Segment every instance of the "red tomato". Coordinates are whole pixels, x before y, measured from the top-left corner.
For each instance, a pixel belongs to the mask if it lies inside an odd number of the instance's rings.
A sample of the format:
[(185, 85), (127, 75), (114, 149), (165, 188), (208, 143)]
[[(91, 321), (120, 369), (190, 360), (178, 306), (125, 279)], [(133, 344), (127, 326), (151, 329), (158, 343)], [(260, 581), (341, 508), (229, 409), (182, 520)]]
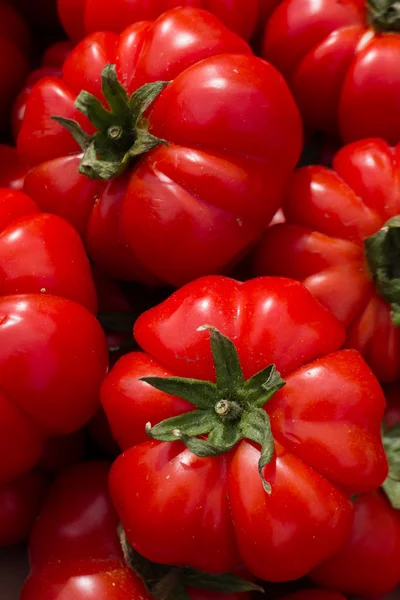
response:
[[(128, 568), (121, 562), (107, 560), (101, 561), (93, 561), (52, 564), (48, 565), (42, 570), (33, 573), (29, 578), (22, 591), (21, 600), (65, 600), (70, 598), (74, 600), (116, 600), (154, 600), (154, 597), (147, 592), (141, 580)], [(250, 595), (246, 593), (226, 594), (197, 589), (189, 589), (189, 596), (191, 600), (250, 600)]]
[(42, 58), (41, 66), (30, 73), (26, 80), (25, 85), (18, 95), (13, 105), (12, 116), (12, 130), (14, 138), (16, 139), (20, 130), (25, 113), (27, 101), (30, 95), (32, 89), (37, 81), (44, 77), (51, 76), (61, 76), (62, 66), (66, 58), (73, 48), (73, 43), (66, 41), (62, 41), (54, 44), (48, 48)]
[(60, 472), (83, 459), (85, 447), (85, 434), (83, 428), (77, 431), (65, 436), (54, 438), (48, 438), (44, 443), (42, 454), (37, 464), (37, 467), (49, 474), (54, 475)]
[(0, 298), (0, 418), (2, 425), (0, 432), (0, 445), (4, 451), (0, 466), (0, 481), (6, 481), (28, 470), (37, 462), (43, 450), (43, 442), (47, 437), (65, 435), (78, 429), (90, 419), (97, 408), (99, 386), (105, 374), (107, 365), (107, 348), (103, 332), (96, 319), (82, 306), (68, 299), (45, 294), (14, 294)]
[(69, 598), (76, 600), (134, 600), (153, 600), (151, 596), (147, 593), (141, 580), (120, 561), (103, 560), (77, 561), (50, 564), (38, 571), (33, 572), (23, 588), (20, 600), (62, 600)]
[(96, 462), (90, 461), (73, 466), (59, 475), (50, 488), (46, 500), (30, 537), (29, 552), (32, 569), (38, 569), (52, 562), (84, 561), (108, 559), (113, 560), (122, 559), (122, 552), (117, 535), (118, 517), (112, 505), (107, 488), (109, 464), (105, 462)]
[(3, 458), (0, 462), (0, 483), (16, 477), (34, 466), (43, 451), (43, 442), (49, 437), (69, 434), (83, 426), (96, 411), (100, 384), (107, 370), (107, 348), (104, 334), (99, 324), (91, 312), (95, 312), (97, 301), (89, 264), (79, 237), (71, 225), (55, 215), (39, 214), (34, 202), (22, 192), (0, 188), (0, 422), (0, 442)]
[[(48, 495), (31, 535), (29, 549), (32, 573), (23, 589), (21, 600), (65, 600), (70, 597), (74, 600), (98, 600), (102, 598), (109, 600), (149, 600), (153, 598), (145, 591), (142, 581), (122, 562), (122, 551), (117, 535), (118, 518), (108, 493), (107, 484), (109, 464), (100, 462), (87, 462), (73, 467), (59, 476), (50, 488)], [(249, 600), (249, 594), (221, 594), (200, 590), (190, 589), (191, 600)]]
[(2, 83), (0, 90), (0, 128), (5, 129), (8, 125), (8, 116), (13, 102), (15, 98), (22, 86), (29, 69), (28, 53), (29, 47), (29, 31), (19, 15), (12, 6), (1, 0), (0, 5), (0, 79)]
[(294, 592), (281, 597), (280, 600), (346, 600), (345, 596), (341, 594), (334, 591), (319, 589), (305, 589)]
[(318, 566), (310, 575), (311, 579), (320, 585), (349, 594), (366, 596), (385, 595), (394, 589), (400, 581), (400, 524), (399, 513), (391, 507), (383, 492), (377, 491), (357, 496), (354, 501), (354, 520), (350, 536), (338, 553)]
[[(76, 301), (95, 314), (97, 308), (97, 299), (89, 265), (80, 238), (70, 224), (55, 215), (39, 213), (25, 216), (15, 220), (16, 207), (12, 205), (12, 221), (7, 227), (5, 222), (0, 230), (0, 294), (4, 296), (14, 294), (34, 293), (48, 295), (61, 296)], [(9, 211), (9, 207), (15, 198), (27, 197), (21, 192), (0, 188), (0, 220), (4, 210)], [(6, 217), (11, 215), (7, 212)]]
[[(113, 465), (110, 476), (110, 492), (129, 540), (139, 553), (156, 562), (191, 566), (212, 573), (229, 571), (242, 562), (251, 573), (270, 582), (299, 578), (339, 548), (351, 527), (352, 515), (347, 493), (374, 488), (386, 478), (387, 464), (381, 442), (380, 428), (385, 402), (379, 384), (359, 354), (352, 350), (336, 351), (343, 343), (344, 331), (340, 323), (297, 282), (278, 278), (260, 278), (241, 284), (229, 278), (205, 277), (181, 288), (166, 301), (143, 314), (135, 324), (135, 338), (145, 352), (130, 353), (120, 360), (102, 384), (102, 401), (115, 438), (125, 451)], [(211, 418), (214, 440), (221, 426), (231, 442), (222, 447), (233, 449), (227, 454), (199, 458), (180, 442), (146, 441), (145, 423), (156, 424), (168, 417), (178, 417), (166, 439), (176, 439), (176, 430), (188, 432), (179, 415), (195, 408), (180, 396), (167, 394), (141, 380), (145, 376), (173, 376), (199, 378), (202, 391), (197, 397), (205, 411), (183, 415), (183, 420), (194, 425), (188, 430), (204, 434), (212, 430), (205, 426)], [(270, 389), (261, 373), (253, 383), (242, 384), (236, 367), (227, 367), (230, 377), (217, 376), (218, 388), (209, 388), (216, 375), (210, 347), (210, 334), (200, 326), (210, 324), (234, 341), (245, 380), (274, 363), (287, 384), (260, 410)], [(250, 414), (265, 423), (257, 429), (264, 433), (270, 422), (273, 438), (269, 438), (270, 460), (263, 470), (265, 480), (272, 486), (272, 494), (266, 494), (259, 475), (260, 448), (247, 440), (240, 440)], [(221, 396), (234, 398), (233, 415), (225, 422)], [(257, 413), (242, 399), (256, 386)], [(208, 411), (207, 391), (212, 405)], [(249, 437), (259, 440), (255, 432)]]
[(214, 14), (229, 28), (246, 39), (250, 38), (270, 10), (270, 6), (277, 3), (277, 0), (227, 0), (116, 0), (112, 4), (107, 0), (58, 0), (58, 9), (60, 18), (65, 30), (71, 39), (78, 41), (90, 33), (101, 31), (111, 31), (118, 33), (135, 22), (157, 19), (164, 12), (175, 7), (192, 7), (204, 9)]
[(6, 546), (19, 543), (27, 539), (35, 522), (38, 513), (43, 500), (47, 484), (47, 480), (44, 474), (35, 470), (25, 474), (7, 483), (0, 485), (0, 546)]
[(387, 266), (379, 270), (374, 257), (365, 253), (370, 237), (381, 229), (389, 219), (400, 214), (400, 196), (397, 191), (400, 185), (400, 146), (392, 150), (382, 139), (360, 141), (342, 148), (334, 157), (332, 170), (318, 166), (303, 167), (293, 175), (283, 207), (287, 223), (268, 228), (254, 256), (254, 274), (259, 275), (280, 275), (300, 279), (314, 295), (341, 320), (347, 329), (346, 346), (360, 351), (378, 378), (383, 381), (392, 381), (400, 377), (400, 331), (392, 320), (391, 311), (397, 312), (395, 296), (391, 294), (392, 284), (390, 278), (396, 277)]
[(372, 136), (381, 137), (393, 144), (400, 142), (400, 114), (398, 108), (400, 101), (400, 37), (398, 33), (399, 16), (396, 4), (358, 0), (322, 0), (316, 3), (312, 0), (284, 0), (278, 6), (269, 20), (265, 31), (263, 55), (283, 73), (295, 95), (306, 124), (310, 128), (341, 135), (345, 143)]
[[(229, 31), (211, 14), (191, 8), (170, 10), (154, 22), (143, 22), (127, 29), (119, 36), (112, 33), (98, 33), (88, 37), (77, 46), (64, 63), (63, 77), (42, 79), (32, 91), (18, 140), (20, 153), (35, 165), (25, 182), (25, 188), (44, 211), (56, 213), (70, 221), (83, 236), (92, 260), (116, 278), (152, 284), (163, 282), (176, 286), (202, 275), (226, 269), (255, 242), (279, 206), (287, 178), (297, 161), (301, 145), (301, 125), (298, 111), (283, 79), (270, 65), (250, 54), (250, 48), (241, 38)], [(77, 144), (67, 130), (49, 117), (53, 114), (88, 122), (74, 107), (75, 96), (83, 89), (100, 97), (100, 74), (107, 63), (115, 63), (119, 79), (130, 94), (145, 84), (159, 80), (173, 80), (147, 113), (150, 134), (168, 141), (143, 154), (131, 168), (109, 182), (99, 182), (77, 173), (83, 155), (77, 153)], [(112, 177), (120, 171), (98, 173), (91, 176)], [(128, 131), (126, 141), (137, 134)], [(126, 92), (115, 83), (122, 97)]]
[(19, 155), (16, 149), (13, 147), (2, 144), (0, 144), (0, 187), (8, 187), (17, 190), (22, 190), (24, 183), (24, 178), (29, 170), (29, 166)]

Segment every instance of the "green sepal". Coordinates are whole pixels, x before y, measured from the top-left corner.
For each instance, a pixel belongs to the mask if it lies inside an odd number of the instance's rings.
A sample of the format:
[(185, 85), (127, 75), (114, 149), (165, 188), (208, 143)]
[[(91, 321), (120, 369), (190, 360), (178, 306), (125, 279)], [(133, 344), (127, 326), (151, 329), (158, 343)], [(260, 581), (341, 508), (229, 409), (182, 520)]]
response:
[(142, 377), (141, 381), (145, 382), (158, 390), (181, 398), (201, 409), (209, 409), (218, 401), (219, 397), (217, 387), (212, 382), (188, 378), (174, 377), (150, 377)]
[(159, 81), (144, 85), (135, 91), (129, 98), (125, 89), (118, 80), (115, 65), (105, 65), (102, 74), (102, 89), (103, 95), (109, 106), (110, 110), (103, 106), (102, 102), (90, 93), (83, 90), (76, 99), (74, 107), (87, 117), (98, 131), (93, 135), (88, 135), (76, 121), (60, 117), (51, 117), (69, 130), (81, 148), (84, 153), (78, 172), (92, 179), (103, 180), (109, 180), (119, 176), (131, 165), (134, 159), (155, 148), (160, 144), (168, 145), (167, 141), (156, 137), (148, 131), (148, 124), (144, 114), (161, 92), (170, 82)]
[(221, 420), (219, 420), (208, 436), (207, 442), (213, 446), (218, 448), (226, 448), (225, 452), (233, 448), (242, 438), (242, 433), (238, 427), (232, 427), (229, 421), (225, 422)]
[(184, 568), (183, 579), (187, 586), (223, 593), (236, 593), (257, 591), (263, 593), (264, 593), (264, 589), (260, 586), (254, 583), (241, 578), (230, 573), (218, 574), (219, 575), (208, 574), (188, 568)]
[(117, 118), (103, 106), (99, 99), (94, 96), (90, 93), (82, 90), (75, 100), (75, 108), (89, 119), (93, 126), (100, 131), (107, 131), (109, 127), (114, 126), (117, 122)]
[[(111, 114), (118, 115), (119, 123), (128, 127), (133, 124), (131, 123), (132, 111), (129, 102), (129, 98), (125, 89), (118, 80), (115, 65), (109, 64), (104, 67), (102, 74), (102, 91), (111, 110)], [(115, 123), (110, 123), (109, 127)], [(102, 129), (100, 126), (98, 129)]]
[(392, 321), (397, 327), (400, 322), (399, 312), (400, 298), (400, 215), (391, 219), (375, 234), (365, 239), (364, 242), (365, 253), (369, 269), (376, 286), (379, 293), (392, 307)]
[(400, 2), (397, 0), (367, 0), (367, 21), (377, 32), (396, 32), (400, 31)]
[(258, 464), (258, 468), (261, 480), (265, 491), (270, 495), (272, 491), (271, 486), (265, 479), (263, 475), (263, 469), (272, 459), (274, 455), (274, 441), (269, 418), (265, 411), (261, 408), (256, 408), (248, 412), (244, 413), (240, 423), (240, 428), (242, 432), (242, 437), (246, 438), (255, 442), (261, 446), (261, 452)]
[(135, 121), (134, 125), (138, 125), (147, 110), (158, 96), (170, 83), (169, 81), (158, 81), (156, 82), (144, 85), (132, 94), (128, 102), (130, 108), (135, 116)]
[(383, 433), (383, 444), (386, 452), (389, 465), (389, 472), (387, 478), (382, 486), (390, 502), (395, 509), (400, 510), (400, 423), (388, 431), (384, 428)]
[[(216, 384), (207, 381), (175, 377), (147, 377), (140, 379), (159, 390), (187, 400), (199, 409), (163, 421), (152, 427), (149, 423), (145, 428), (149, 437), (162, 441), (173, 441), (180, 440), (196, 455), (200, 457), (218, 456), (230, 451), (242, 439), (246, 438), (258, 444), (261, 448), (258, 469), (265, 491), (271, 494), (271, 485), (264, 479), (263, 468), (274, 457), (274, 444), (269, 417), (262, 407), (285, 383), (273, 364), (267, 367), (245, 382), (236, 349), (232, 341), (214, 327), (206, 325), (198, 329), (210, 331), (210, 342), (216, 370)], [(208, 434), (207, 439), (196, 437)]]
[(221, 446), (213, 444), (207, 440), (201, 438), (197, 438), (180, 431), (179, 435), (176, 437), (181, 440), (190, 451), (197, 456), (201, 458), (213, 457), (222, 455), (231, 450), (233, 446), (229, 447)]
[(265, 405), (272, 396), (281, 388), (287, 384), (281, 377), (274, 364), (269, 366), (259, 372), (244, 383), (243, 390), (249, 403), (256, 407), (260, 408)]
[(187, 567), (176, 567), (154, 563), (140, 555), (130, 544), (122, 527), (120, 525), (118, 531), (125, 562), (142, 580), (148, 592), (157, 600), (190, 600), (186, 587), (195, 587), (223, 593), (235, 593), (256, 591), (264, 592), (263, 588), (256, 584), (229, 573), (215, 575), (206, 573)]
[(200, 331), (205, 330), (209, 330), (210, 334), (210, 341), (216, 372), (216, 384), (222, 396), (228, 398), (239, 388), (244, 385), (244, 379), (237, 351), (232, 341), (221, 333), (217, 328), (209, 325), (205, 325), (197, 329)]
[(79, 123), (71, 119), (65, 118), (63, 117), (51, 116), (51, 119), (57, 122), (69, 131), (75, 140), (82, 150), (86, 150), (90, 144), (92, 140), (92, 136), (86, 133), (79, 124)]
[(146, 432), (149, 437), (162, 441), (175, 441), (181, 437), (177, 432), (183, 431), (189, 436), (193, 436), (202, 435), (210, 432), (218, 422), (216, 414), (212, 409), (198, 411), (191, 411), (178, 416), (166, 419), (153, 427), (149, 422), (146, 426)]

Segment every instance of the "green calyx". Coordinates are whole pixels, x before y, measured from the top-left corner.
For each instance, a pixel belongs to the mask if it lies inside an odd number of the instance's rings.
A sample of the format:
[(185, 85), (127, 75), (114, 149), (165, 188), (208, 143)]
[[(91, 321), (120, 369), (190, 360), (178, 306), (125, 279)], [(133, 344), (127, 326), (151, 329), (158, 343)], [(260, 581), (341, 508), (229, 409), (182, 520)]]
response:
[(176, 377), (146, 377), (141, 379), (157, 389), (184, 399), (195, 406), (197, 410), (167, 419), (153, 426), (149, 422), (146, 427), (147, 434), (153, 439), (170, 442), (180, 440), (197, 456), (202, 457), (216, 456), (228, 452), (241, 440), (245, 438), (255, 442), (261, 446), (261, 453), (258, 467), (264, 489), (271, 494), (271, 485), (264, 479), (262, 471), (265, 465), (270, 462), (274, 454), (274, 442), (269, 417), (262, 407), (285, 383), (273, 364), (269, 366), (245, 381), (236, 349), (232, 341), (212, 326), (206, 325), (198, 330), (209, 330), (211, 347), (216, 371), (216, 383), (207, 381)]
[(382, 438), (389, 465), (389, 471), (388, 476), (382, 486), (390, 502), (395, 509), (400, 510), (400, 424), (399, 424), (389, 430), (384, 429)]
[(135, 158), (151, 150), (160, 144), (168, 145), (166, 141), (149, 134), (147, 121), (144, 115), (156, 98), (170, 82), (159, 81), (145, 85), (137, 90), (129, 97), (125, 89), (118, 80), (115, 65), (107, 65), (102, 71), (102, 92), (111, 110), (106, 109), (96, 97), (83, 90), (78, 96), (75, 102), (75, 107), (88, 118), (98, 131), (93, 135), (88, 135), (76, 121), (62, 117), (52, 116), (53, 119), (69, 130), (72, 135), (84, 152), (79, 168), (79, 173), (83, 174), (92, 179), (103, 180), (109, 180), (120, 175), (130, 166)]
[(149, 594), (156, 600), (191, 600), (186, 588), (193, 587), (228, 594), (256, 591), (265, 592), (260, 586), (229, 573), (217, 575), (208, 574), (188, 567), (175, 567), (153, 563), (143, 557), (132, 548), (127, 539), (125, 533), (121, 527), (119, 534), (126, 564), (141, 578)]
[(400, 0), (367, 0), (367, 22), (378, 32), (400, 31)]
[(378, 291), (381, 296), (391, 305), (392, 311), (392, 321), (397, 327), (400, 326), (400, 217), (394, 217), (387, 222), (384, 227), (375, 234), (364, 240), (365, 253), (369, 269)]

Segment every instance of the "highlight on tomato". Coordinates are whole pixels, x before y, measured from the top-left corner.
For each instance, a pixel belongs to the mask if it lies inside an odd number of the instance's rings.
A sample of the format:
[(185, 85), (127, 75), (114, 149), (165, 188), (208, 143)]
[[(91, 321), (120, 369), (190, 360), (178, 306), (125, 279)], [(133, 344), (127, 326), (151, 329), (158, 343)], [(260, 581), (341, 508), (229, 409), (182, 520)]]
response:
[(32, 89), (37, 81), (44, 77), (53, 76), (61, 76), (62, 66), (69, 53), (74, 47), (71, 41), (59, 41), (48, 47), (43, 56), (39, 67), (29, 73), (24, 85), (20, 91), (13, 104), (11, 117), (12, 121), (12, 131), (14, 139), (16, 140), (25, 114), (26, 104)]
[(102, 384), (101, 398), (115, 438), (124, 451), (110, 469), (110, 492), (130, 544), (142, 555), (153, 562), (189, 566), (211, 573), (223, 573), (243, 564), (250, 573), (268, 582), (297, 579), (339, 550), (350, 531), (353, 517), (349, 494), (374, 490), (387, 476), (387, 462), (381, 441), (380, 429), (385, 403), (381, 387), (359, 353), (353, 350), (340, 350), (346, 335), (343, 326), (298, 282), (281, 278), (257, 278), (243, 284), (224, 277), (209, 276), (186, 285), (156, 307), (142, 314), (133, 327), (136, 340), (143, 351), (130, 353), (120, 359)]
[(282, 0), (267, 22), (264, 36), (263, 56), (280, 70), (289, 84), (303, 116), (306, 128), (339, 135), (346, 144), (367, 137), (381, 137), (391, 144), (397, 144), (400, 140), (400, 113), (398, 109), (400, 100), (400, 11), (398, 2), (391, 0), (322, 0), (317, 3), (312, 0)]
[(359, 350), (378, 378), (386, 383), (400, 378), (400, 332), (399, 327), (400, 288), (398, 268), (399, 261), (397, 240), (399, 235), (400, 196), (397, 191), (400, 174), (400, 146), (392, 148), (381, 139), (368, 139), (345, 146), (334, 155), (332, 170), (319, 166), (304, 167), (293, 173), (283, 205), (286, 222), (267, 229), (254, 253), (253, 272), (257, 275), (280, 275), (301, 280), (319, 301), (336, 315), (347, 329), (346, 347)]
[(287, 180), (299, 157), (302, 139), (300, 114), (283, 78), (270, 64), (253, 56), (247, 43), (228, 29), (212, 14), (193, 8), (178, 8), (167, 12), (155, 20), (134, 24), (120, 34), (98, 32), (82, 40), (64, 62), (62, 76), (40, 79), (31, 92), (18, 138), (19, 153), (34, 167), (25, 180), (25, 189), (44, 211), (58, 214), (72, 223), (82, 236), (92, 261), (113, 277), (153, 285), (162, 283), (177, 286), (200, 276), (227, 270), (255, 243), (280, 205)]
[(108, 356), (105, 335), (94, 314), (97, 309), (97, 300), (89, 263), (79, 236), (71, 225), (59, 217), (38, 212), (36, 204), (23, 192), (0, 188), (0, 422), (0, 444), (2, 451), (0, 462), (0, 483), (4, 483), (28, 471), (39, 461), (48, 438), (67, 435), (79, 429), (93, 416), (99, 405), (99, 388), (107, 370)]

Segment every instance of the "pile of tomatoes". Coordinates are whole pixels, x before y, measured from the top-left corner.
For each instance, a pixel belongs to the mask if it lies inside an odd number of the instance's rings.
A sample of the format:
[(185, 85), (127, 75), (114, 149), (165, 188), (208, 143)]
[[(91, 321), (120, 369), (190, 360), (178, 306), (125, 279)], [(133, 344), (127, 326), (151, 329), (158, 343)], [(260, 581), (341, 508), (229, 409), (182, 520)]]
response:
[[(270, 600), (384, 600), (400, 596), (400, 3), (392, 0), (47, 0), (0, 0), (0, 454), (0, 547), (20, 544), (29, 550), (30, 574), (13, 600), (255, 600), (262, 595)], [(9, 597), (0, 577), (1, 597)]]

